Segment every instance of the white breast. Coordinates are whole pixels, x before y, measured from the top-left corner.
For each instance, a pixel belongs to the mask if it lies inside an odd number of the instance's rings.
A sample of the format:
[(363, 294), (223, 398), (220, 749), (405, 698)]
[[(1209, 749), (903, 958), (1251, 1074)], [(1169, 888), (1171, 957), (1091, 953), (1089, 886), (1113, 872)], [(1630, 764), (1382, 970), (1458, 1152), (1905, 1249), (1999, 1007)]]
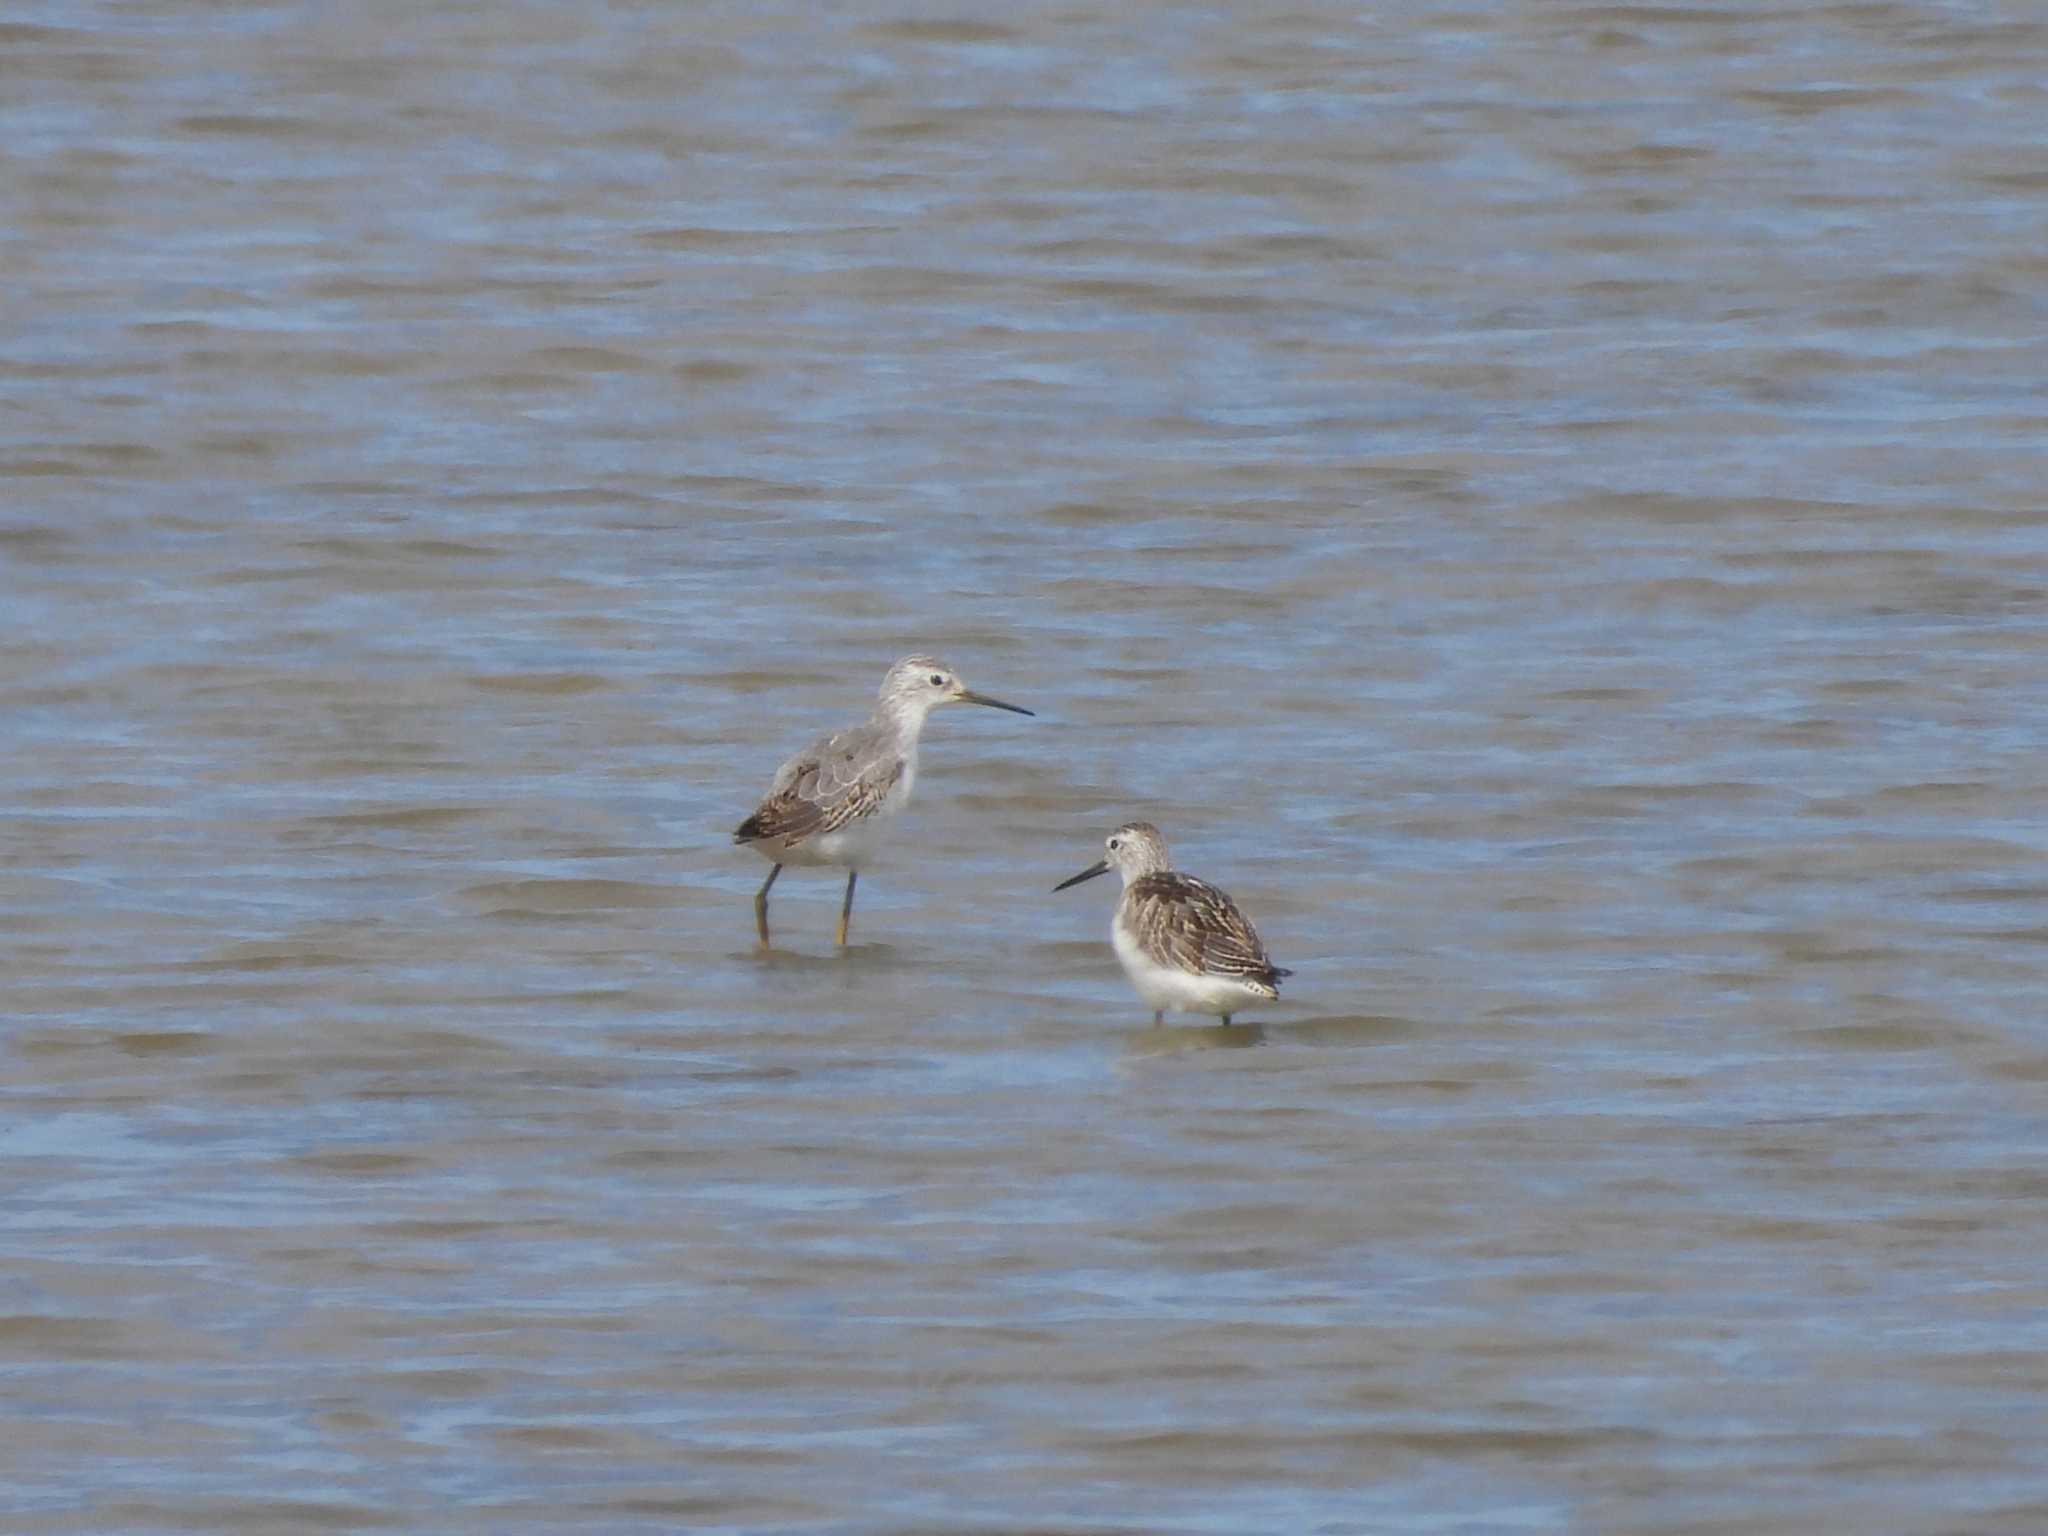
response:
[(1235, 979), (1194, 974), (1152, 960), (1123, 921), (1120, 911), (1112, 923), (1112, 949), (1142, 1000), (1152, 1009), (1199, 1013), (1220, 1016), (1236, 1013), (1255, 1001), (1264, 999), (1265, 994)]

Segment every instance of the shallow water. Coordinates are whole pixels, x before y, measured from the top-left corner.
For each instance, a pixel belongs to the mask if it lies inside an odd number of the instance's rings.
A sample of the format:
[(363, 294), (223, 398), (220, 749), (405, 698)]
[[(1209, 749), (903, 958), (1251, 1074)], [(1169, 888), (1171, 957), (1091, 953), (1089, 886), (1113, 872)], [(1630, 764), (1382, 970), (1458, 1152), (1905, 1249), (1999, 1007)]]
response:
[[(2022, 4), (1420, 5), (1364, 17), (1336, 7), (660, 8), (161, 4), (30, 6), (2, 27), (0, 242), (12, 293), (0, 359), (4, 966), (0, 1495), (9, 1531), (2038, 1531), (2048, 1524), (2044, 965), (2048, 542), (2041, 516), (2048, 20)], [(784, 753), (862, 712), (886, 662), (919, 647), (1041, 718), (957, 709), (933, 720), (914, 814), (861, 887), (851, 951), (831, 953), (837, 880), (793, 870), (776, 887), (777, 953), (755, 953), (748, 900), (764, 866), (727, 838)], [(1137, 814), (1249, 907), (1293, 982), (1238, 1028), (1151, 1027), (1107, 949), (1108, 885), (1049, 893)]]

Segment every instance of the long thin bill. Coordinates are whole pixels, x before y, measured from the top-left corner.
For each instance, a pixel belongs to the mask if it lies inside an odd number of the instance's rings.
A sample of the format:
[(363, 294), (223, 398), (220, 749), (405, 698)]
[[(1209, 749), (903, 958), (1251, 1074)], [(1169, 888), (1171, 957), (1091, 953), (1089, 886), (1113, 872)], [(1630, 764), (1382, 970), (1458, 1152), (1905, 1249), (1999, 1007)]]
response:
[(1034, 711), (969, 690), (963, 690), (956, 696), (962, 701), (1035, 717)]
[(1061, 891), (1106, 873), (1111, 867), (1108, 861), (1103, 860), (1053, 887), (1055, 892)]

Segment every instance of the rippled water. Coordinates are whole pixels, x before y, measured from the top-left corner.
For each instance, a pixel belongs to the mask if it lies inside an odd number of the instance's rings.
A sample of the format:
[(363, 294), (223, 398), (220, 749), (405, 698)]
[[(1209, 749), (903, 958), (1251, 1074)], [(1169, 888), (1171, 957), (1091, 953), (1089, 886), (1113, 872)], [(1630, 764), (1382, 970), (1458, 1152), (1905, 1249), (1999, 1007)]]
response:
[[(2047, 16), (2016, 3), (1057, 7), (202, 5), (20, 7), (1, 28), (0, 596), (5, 810), (0, 1505), (9, 1531), (2037, 1531), (2048, 1527), (2046, 832)], [(794, 870), (776, 888), (780, 951), (754, 952), (748, 901), (763, 866), (727, 838), (785, 752), (861, 712), (889, 659), (928, 646), (1040, 719), (950, 710), (932, 723), (916, 809), (862, 888), (851, 952), (831, 953), (837, 880)], [(1247, 905), (1295, 981), (1253, 1029), (1151, 1028), (1107, 949), (1108, 888), (1049, 893), (1136, 814)]]

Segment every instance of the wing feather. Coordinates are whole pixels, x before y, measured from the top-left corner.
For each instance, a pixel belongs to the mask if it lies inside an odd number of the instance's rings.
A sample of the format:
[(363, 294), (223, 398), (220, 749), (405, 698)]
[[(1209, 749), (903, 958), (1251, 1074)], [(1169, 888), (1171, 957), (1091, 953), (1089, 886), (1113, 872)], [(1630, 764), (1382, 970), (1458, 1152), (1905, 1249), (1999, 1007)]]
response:
[(904, 763), (892, 740), (868, 725), (825, 737), (783, 763), (762, 802), (733, 833), (736, 844), (775, 839), (790, 847), (832, 832), (876, 811), (903, 773)]
[(1292, 973), (1274, 965), (1252, 923), (1226, 893), (1204, 881), (1180, 873), (1164, 872), (1141, 876), (1130, 885), (1128, 924), (1147, 954), (1157, 962), (1196, 974), (1233, 978), (1277, 991), (1278, 980)]

